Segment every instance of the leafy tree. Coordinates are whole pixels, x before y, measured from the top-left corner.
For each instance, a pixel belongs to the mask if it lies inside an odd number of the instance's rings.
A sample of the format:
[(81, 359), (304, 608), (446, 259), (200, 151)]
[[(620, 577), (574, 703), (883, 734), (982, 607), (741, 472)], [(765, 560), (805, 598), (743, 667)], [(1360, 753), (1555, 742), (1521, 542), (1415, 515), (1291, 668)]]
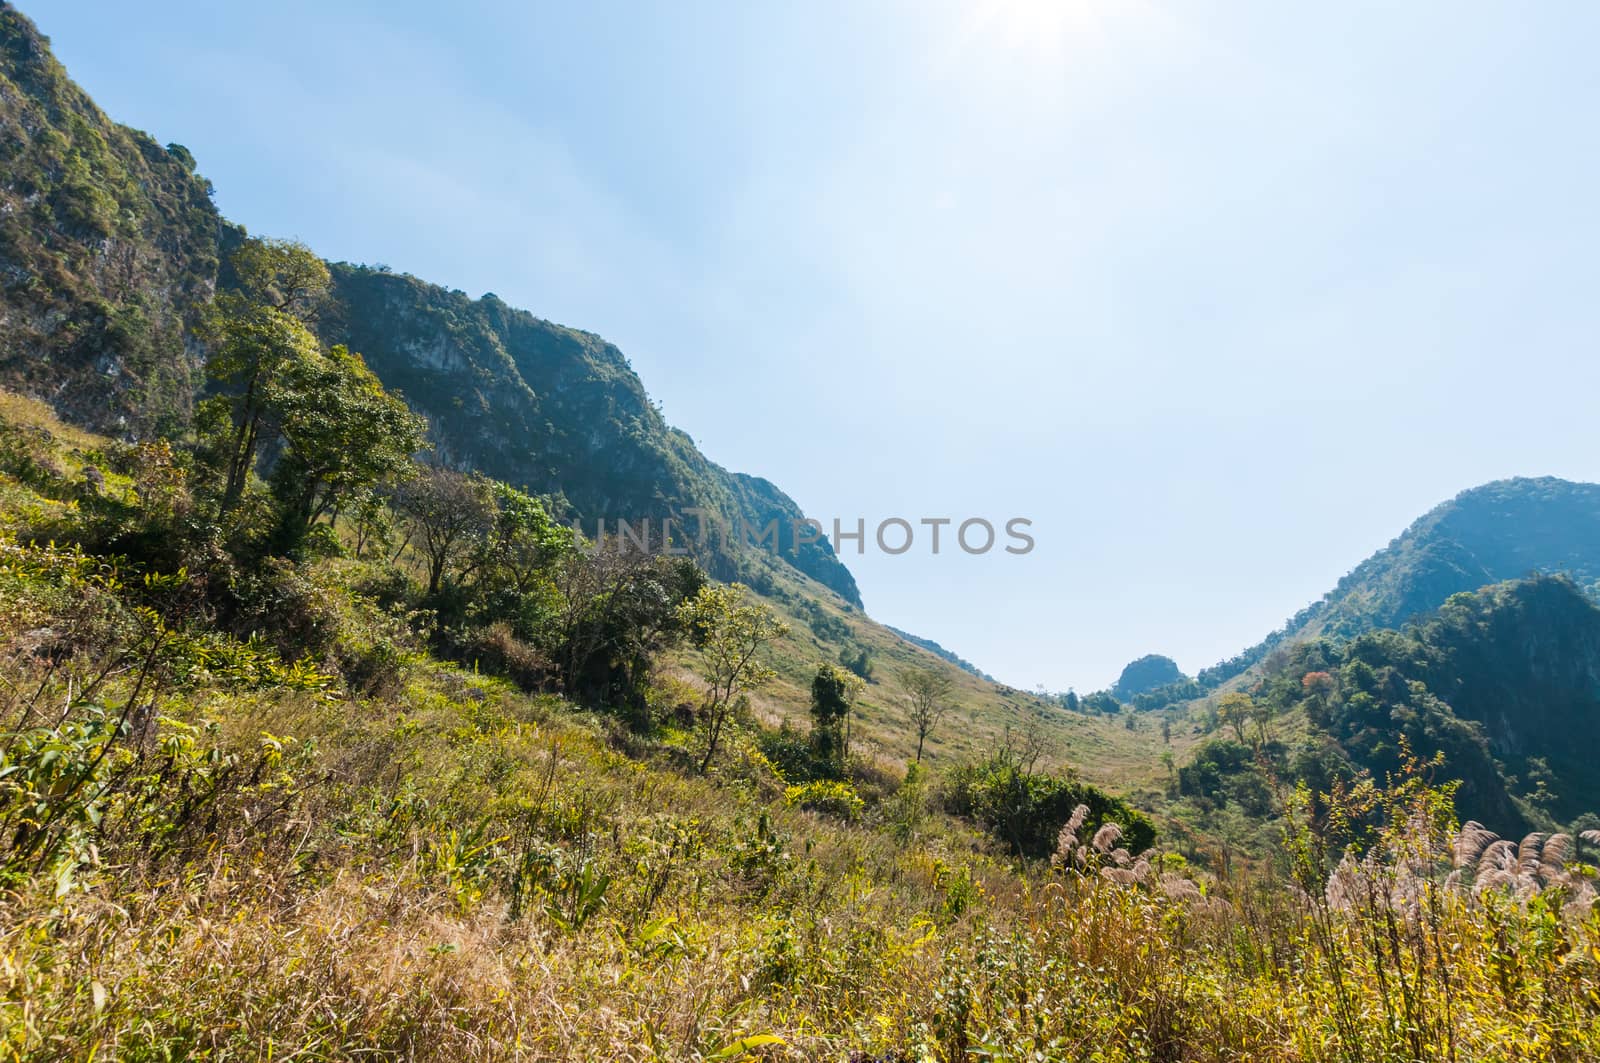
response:
[(280, 507), (281, 528), (285, 546), (295, 545), (318, 519), (336, 511), (343, 501), (409, 469), (413, 454), (423, 446), (425, 423), (397, 397), (387, 392), (358, 355), (339, 345), (323, 356), (309, 357), (284, 366), (268, 390), (271, 405), (278, 410), (286, 449), (274, 469), (273, 490)]
[(689, 559), (600, 550), (589, 555), (573, 551), (554, 567), (556, 605), (545, 637), (558, 662), (563, 689), (572, 699), (596, 707), (622, 708), (639, 718), (645, 709), (644, 686), (654, 657), (692, 628), (681, 607), (693, 600), (706, 583), (704, 574)]
[(1219, 720), (1224, 724), (1232, 728), (1239, 743), (1243, 745), (1246, 741), (1246, 725), (1255, 715), (1255, 704), (1250, 695), (1235, 691), (1224, 694), (1217, 700), (1216, 709)]
[(210, 348), (206, 369), (208, 377), (225, 392), (201, 405), (200, 422), (214, 431), (211, 449), (221, 467), (223, 482), (220, 508), (225, 514), (237, 504), (255, 467), (264, 431), (273, 414), (273, 383), (282, 371), (314, 360), (321, 349), (307, 323), (316, 305), (326, 294), (330, 280), (326, 265), (304, 246), (291, 242), (248, 240), (230, 259), (237, 286), (218, 295), (203, 316), (199, 332)]
[(431, 597), (439, 594), (446, 576), (453, 570), (463, 574), (484, 557), (483, 541), (488, 538), (494, 519), (494, 499), (492, 485), (481, 476), (464, 474), (440, 467), (425, 467), (394, 490), (394, 503), (407, 529), (406, 545), (419, 552), (427, 567), (427, 592)]
[(818, 758), (835, 769), (842, 769), (848, 754), (848, 718), (854, 702), (864, 685), (860, 677), (825, 663), (820, 665), (813, 679), (811, 690), (812, 748)]
[(303, 321), (314, 320), (321, 305), (327, 298), (331, 281), (330, 273), (324, 261), (301, 242), (263, 238), (249, 238), (233, 253), (228, 262), (236, 290), (218, 298), (225, 303), (235, 293), (251, 304), (289, 315)]
[(776, 673), (757, 658), (764, 647), (789, 630), (765, 607), (744, 602), (745, 589), (740, 583), (723, 586), (706, 586), (677, 609), (682, 623), (693, 632), (701, 652), (702, 674), (707, 683), (704, 707), (707, 730), (706, 751), (698, 766), (702, 774), (708, 769), (718, 750), (720, 741), (736, 712), (747, 702), (746, 693), (769, 681)]
[(953, 682), (945, 672), (932, 668), (920, 668), (905, 673), (901, 680), (907, 699), (910, 720), (916, 732), (917, 740), (915, 762), (920, 763), (926, 741), (949, 710)]
[(479, 565), (485, 581), (518, 596), (525, 595), (547, 580), (555, 566), (574, 549), (574, 532), (555, 521), (540, 500), (502, 483), (495, 483), (492, 489), (493, 517)]

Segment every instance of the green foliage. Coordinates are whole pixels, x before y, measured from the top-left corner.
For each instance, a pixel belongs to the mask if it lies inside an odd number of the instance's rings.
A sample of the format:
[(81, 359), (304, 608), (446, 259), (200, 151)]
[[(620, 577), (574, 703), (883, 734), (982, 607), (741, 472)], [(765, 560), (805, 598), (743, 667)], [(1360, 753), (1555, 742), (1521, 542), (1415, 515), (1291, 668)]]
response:
[(852, 822), (860, 818), (865, 804), (852, 785), (847, 782), (836, 780), (818, 780), (786, 788), (784, 800), (787, 806), (809, 810)]
[(859, 678), (828, 664), (821, 664), (811, 683), (812, 749), (817, 760), (832, 767), (835, 772), (841, 772), (848, 755), (848, 719), (853, 704), (863, 685)]
[(1094, 714), (1111, 715), (1119, 715), (1122, 711), (1122, 705), (1114, 695), (1107, 691), (1098, 691), (1078, 698), (1078, 711)]
[[(1270, 779), (1261, 769), (1261, 758), (1255, 749), (1240, 742), (1223, 739), (1213, 739), (1199, 745), (1192, 754), (1191, 761), (1178, 770), (1179, 792), (1219, 806), (1235, 805), (1251, 816), (1264, 816), (1274, 810)], [(1265, 751), (1268, 757), (1277, 751)]]
[[(1439, 777), (1461, 782), (1456, 795), (1462, 811), (1506, 832), (1524, 831), (1542, 813), (1566, 819), (1600, 803), (1600, 776), (1577, 750), (1600, 737), (1593, 719), (1589, 662), (1600, 659), (1600, 611), (1568, 580), (1541, 577), (1454, 596), (1434, 616), (1405, 632), (1375, 631), (1341, 643), (1321, 639), (1295, 648), (1267, 680), (1255, 701), (1280, 713), (1297, 709), (1335, 745), (1334, 759), (1382, 778), (1400, 769), (1402, 741), (1423, 758), (1440, 756)], [(1331, 760), (1325, 755), (1288, 768), (1309, 773), (1313, 782), (1325, 781)]]
[(324, 356), (296, 361), (272, 385), (271, 405), (277, 409), (286, 450), (274, 467), (272, 486), (280, 507), (282, 545), (296, 546), (319, 518), (338, 511), (342, 504), (407, 469), (413, 453), (422, 446), (424, 423), (398, 398), (386, 392), (357, 355), (336, 346)]
[(864, 647), (858, 647), (853, 650), (848, 646), (840, 648), (839, 663), (846, 668), (858, 678), (865, 681), (871, 681), (874, 669), (870, 651)]
[(694, 596), (678, 605), (677, 615), (680, 623), (691, 632), (698, 649), (703, 674), (707, 687), (703, 708), (706, 721), (706, 750), (698, 765), (703, 774), (715, 758), (724, 732), (746, 704), (744, 693), (770, 681), (776, 673), (758, 657), (764, 648), (788, 630), (766, 607), (745, 602), (745, 587), (735, 584), (728, 586), (704, 585)]
[(541, 642), (548, 645), (558, 667), (562, 688), (579, 703), (612, 708), (646, 727), (648, 679), (656, 656), (688, 634), (704, 634), (699, 619), (712, 620), (688, 609), (708, 584), (704, 575), (689, 559), (598, 551), (588, 556), (573, 554), (565, 558), (555, 572), (557, 599)]
[(1146, 816), (1094, 787), (1066, 777), (1032, 770), (1009, 752), (1001, 749), (979, 764), (963, 766), (953, 773), (943, 800), (948, 812), (975, 820), (1017, 856), (1036, 859), (1047, 857), (1055, 851), (1059, 831), (1079, 804), (1088, 806), (1087, 830), (1091, 834), (1106, 822), (1116, 822), (1123, 830), (1127, 847), (1134, 852), (1149, 848), (1155, 841), (1155, 827)]

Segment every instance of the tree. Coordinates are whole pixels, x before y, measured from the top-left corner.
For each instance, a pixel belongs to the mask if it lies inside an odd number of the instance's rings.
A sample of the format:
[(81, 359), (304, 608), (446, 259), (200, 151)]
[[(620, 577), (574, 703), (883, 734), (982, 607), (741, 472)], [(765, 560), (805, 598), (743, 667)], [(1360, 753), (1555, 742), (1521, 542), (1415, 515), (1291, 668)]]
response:
[(587, 555), (574, 550), (566, 553), (553, 570), (553, 615), (547, 618), (564, 689), (570, 697), (582, 703), (625, 707), (638, 716), (646, 708), (643, 689), (654, 656), (692, 629), (682, 606), (693, 600), (706, 583), (704, 574), (687, 558), (600, 550)]
[(493, 519), (493, 494), (489, 481), (476, 474), (466, 475), (445, 468), (425, 467), (394, 490), (394, 503), (407, 528), (406, 544), (420, 553), (427, 567), (427, 593), (432, 597), (440, 592), (445, 578), (451, 571), (467, 569), (476, 563), (468, 558), (483, 558), (483, 542), (489, 535)]
[(762, 648), (789, 630), (766, 607), (744, 603), (745, 588), (738, 584), (702, 587), (695, 596), (677, 607), (680, 620), (693, 634), (701, 652), (701, 669), (708, 686), (703, 707), (707, 726), (707, 747), (698, 769), (702, 774), (708, 769), (718, 750), (720, 741), (737, 710), (747, 703), (746, 692), (768, 682), (776, 673), (757, 658)]
[(1274, 705), (1266, 699), (1253, 699), (1248, 710), (1249, 717), (1256, 727), (1255, 739), (1254, 744), (1258, 749), (1265, 744), (1267, 740), (1268, 728), (1274, 716)]
[(575, 545), (573, 531), (557, 523), (538, 499), (502, 483), (493, 484), (493, 517), (480, 564), (485, 580), (518, 596), (529, 594), (539, 583), (546, 582), (558, 562), (571, 553)]
[(949, 700), (953, 687), (952, 679), (943, 671), (933, 668), (919, 668), (902, 675), (902, 684), (908, 701), (909, 715), (917, 736), (915, 762), (920, 763), (926, 740), (949, 710)]
[(221, 467), (224, 479), (220, 508), (224, 514), (237, 504), (254, 469), (263, 433), (272, 417), (272, 382), (286, 368), (314, 360), (321, 348), (307, 324), (331, 281), (325, 264), (301, 244), (251, 239), (229, 259), (237, 287), (218, 295), (203, 317), (199, 331), (211, 350), (206, 365), (207, 376), (226, 391), (203, 404), (200, 421), (214, 425), (213, 451)]
[(287, 546), (295, 546), (318, 519), (336, 510), (342, 501), (409, 469), (413, 454), (423, 446), (425, 422), (407, 408), (403, 401), (386, 391), (359, 356), (340, 344), (324, 354), (286, 365), (269, 388), (269, 404), (278, 411), (286, 449), (273, 471), (273, 489), (279, 503), (282, 534)]
[(812, 745), (819, 759), (841, 770), (848, 756), (848, 717), (854, 701), (865, 684), (859, 677), (829, 664), (820, 665), (813, 679), (811, 691), (811, 712), (813, 720)]
[(1255, 716), (1254, 700), (1247, 694), (1235, 691), (1221, 695), (1216, 704), (1216, 709), (1219, 720), (1233, 729), (1240, 745), (1246, 743), (1245, 725)]
[(237, 293), (250, 303), (293, 316), (302, 321), (314, 320), (329, 291), (331, 276), (326, 264), (304, 244), (296, 241), (258, 238), (249, 238), (230, 256), (229, 263)]

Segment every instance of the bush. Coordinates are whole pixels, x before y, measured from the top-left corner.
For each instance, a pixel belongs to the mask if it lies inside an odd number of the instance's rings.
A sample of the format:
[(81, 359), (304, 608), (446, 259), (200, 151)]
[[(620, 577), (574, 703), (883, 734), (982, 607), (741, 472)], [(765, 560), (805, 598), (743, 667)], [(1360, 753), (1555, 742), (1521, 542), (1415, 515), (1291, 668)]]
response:
[(339, 616), (331, 594), (308, 576), (305, 569), (281, 558), (268, 558), (254, 571), (236, 578), (231, 586), (234, 632), (242, 637), (257, 635), (268, 640), (286, 659), (305, 655), (324, 657), (331, 651), (339, 631)]
[(1058, 833), (1079, 803), (1088, 806), (1087, 833), (1092, 834), (1104, 823), (1113, 822), (1122, 828), (1125, 847), (1134, 853), (1152, 847), (1157, 833), (1152, 822), (1143, 814), (1093, 786), (1043, 772), (1026, 771), (1002, 751), (981, 764), (964, 766), (955, 772), (943, 797), (948, 812), (974, 820), (1019, 856), (1042, 859), (1055, 851)]
[(761, 751), (786, 782), (803, 783), (830, 778), (837, 774), (835, 766), (824, 759), (818, 757), (810, 738), (786, 721), (777, 729), (761, 729), (757, 740)]
[(853, 822), (859, 818), (864, 808), (864, 802), (849, 783), (832, 780), (820, 780), (787, 788), (784, 801), (788, 807), (796, 807)]
[(537, 648), (517, 638), (508, 623), (496, 622), (484, 627), (469, 629), (462, 633), (458, 643), (460, 658), (484, 673), (505, 677), (527, 691), (543, 690), (555, 673), (554, 663)]

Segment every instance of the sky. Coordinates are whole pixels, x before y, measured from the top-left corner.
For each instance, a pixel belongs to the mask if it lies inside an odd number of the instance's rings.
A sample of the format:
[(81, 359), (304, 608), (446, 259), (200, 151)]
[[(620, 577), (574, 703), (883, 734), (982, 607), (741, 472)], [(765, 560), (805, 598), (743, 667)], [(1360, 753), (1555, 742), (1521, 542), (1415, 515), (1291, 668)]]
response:
[(285, 0), (271, 5), (169, 0), (23, 0), (68, 70), (113, 118), (192, 149), (224, 213), (260, 235), (300, 238), (331, 259), (381, 264), (603, 335), (623, 349), (666, 414), (721, 465), (770, 478), (822, 522), (1026, 517), (1036, 544), (1029, 554), (910, 551), (845, 555), (873, 617), (938, 641), (1015, 686), (1095, 690), (1143, 653), (1167, 653), (1190, 673), (1255, 643), (1430, 507), (1477, 483), (1519, 474), (1600, 480), (1595, 249), (1600, 247), (1600, 67), (1593, 60), (1600, 6), (1582, 3), (1167, 3), (1145, 0), (561, 4), (506, 0)]

